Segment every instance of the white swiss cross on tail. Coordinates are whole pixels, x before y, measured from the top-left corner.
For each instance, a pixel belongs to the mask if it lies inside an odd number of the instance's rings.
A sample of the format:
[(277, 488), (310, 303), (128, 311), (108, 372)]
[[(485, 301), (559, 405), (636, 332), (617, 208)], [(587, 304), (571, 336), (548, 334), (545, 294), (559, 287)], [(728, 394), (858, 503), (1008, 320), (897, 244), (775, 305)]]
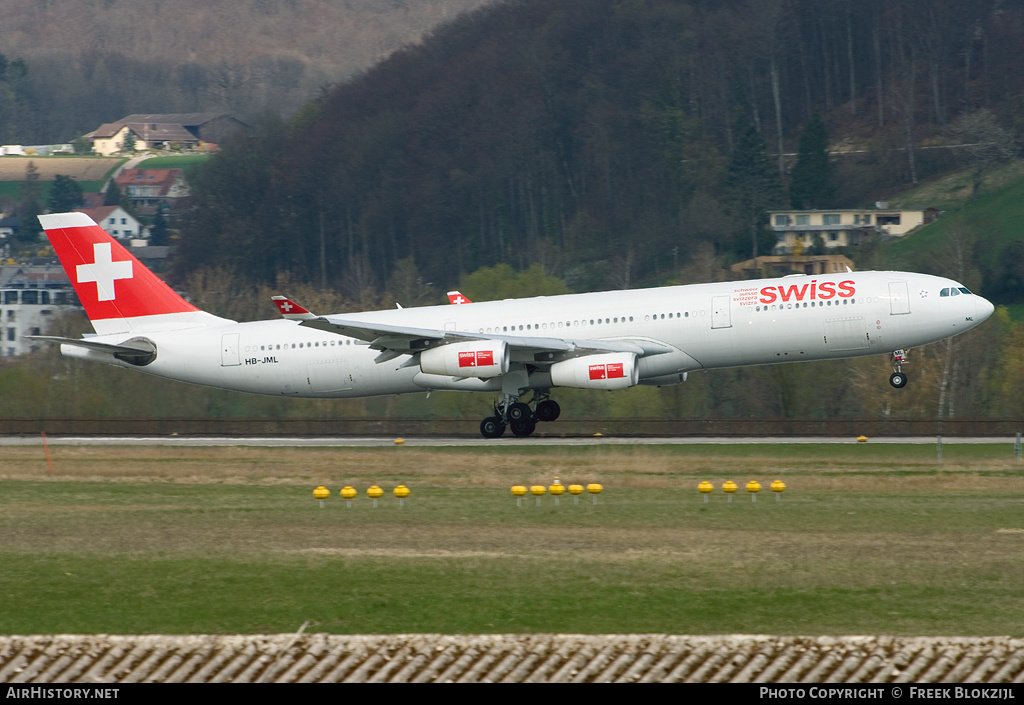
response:
[(82, 284), (92, 282), (96, 283), (98, 301), (110, 301), (116, 298), (114, 282), (119, 279), (131, 279), (133, 275), (133, 269), (131, 260), (114, 262), (112, 258), (111, 243), (98, 242), (93, 244), (94, 263), (77, 265), (76, 270), (78, 283)]

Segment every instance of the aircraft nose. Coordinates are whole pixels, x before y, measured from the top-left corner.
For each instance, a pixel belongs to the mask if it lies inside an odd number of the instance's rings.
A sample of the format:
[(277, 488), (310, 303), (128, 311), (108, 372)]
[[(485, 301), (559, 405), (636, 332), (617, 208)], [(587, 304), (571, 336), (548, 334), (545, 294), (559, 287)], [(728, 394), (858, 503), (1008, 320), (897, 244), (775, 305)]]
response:
[(983, 297), (977, 296), (976, 307), (976, 318), (979, 322), (983, 321), (992, 315), (994, 311), (994, 305), (989, 301)]

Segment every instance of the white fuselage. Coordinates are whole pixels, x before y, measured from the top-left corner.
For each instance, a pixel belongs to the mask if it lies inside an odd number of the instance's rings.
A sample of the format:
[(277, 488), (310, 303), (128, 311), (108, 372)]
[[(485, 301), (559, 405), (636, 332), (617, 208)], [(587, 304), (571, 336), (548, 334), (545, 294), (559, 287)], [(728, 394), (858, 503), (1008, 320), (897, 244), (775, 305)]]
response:
[[(928, 275), (898, 272), (849, 272), (748, 281), (717, 283), (379, 311), (338, 315), (347, 320), (476, 335), (590, 341), (624, 340), (643, 345), (647, 340), (659, 354), (642, 355), (637, 362), (641, 384), (672, 384), (680, 381), (691, 370), (881, 354), (934, 342), (970, 329), (991, 315), (992, 305), (983, 298), (967, 293), (951, 280)], [(299, 325), (297, 321), (283, 319), (187, 328), (170, 331), (141, 328), (113, 336), (97, 336), (94, 340), (118, 343), (141, 335), (155, 343), (158, 357), (141, 371), (167, 378), (246, 392), (307, 397), (355, 397), (446, 389), (501, 391), (501, 378), (463, 378), (426, 374), (406, 356), (377, 363), (379, 352), (363, 341)], [(519, 388), (550, 388), (550, 376), (530, 360), (512, 358), (513, 370), (520, 370)], [(61, 351), (67, 355), (130, 367), (107, 353), (64, 345)]]

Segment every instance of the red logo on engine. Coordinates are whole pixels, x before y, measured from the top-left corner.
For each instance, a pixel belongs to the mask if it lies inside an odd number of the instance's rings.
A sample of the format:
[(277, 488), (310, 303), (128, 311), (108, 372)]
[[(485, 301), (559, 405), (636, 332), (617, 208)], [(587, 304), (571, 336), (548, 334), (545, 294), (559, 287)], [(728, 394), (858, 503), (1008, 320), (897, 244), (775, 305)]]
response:
[(483, 351), (474, 351), (460, 352), (458, 359), (459, 367), (494, 366), (494, 354), (493, 350), (485, 350)]
[(589, 365), (589, 376), (590, 380), (599, 380), (621, 378), (625, 378), (624, 363), (611, 363), (607, 364)]

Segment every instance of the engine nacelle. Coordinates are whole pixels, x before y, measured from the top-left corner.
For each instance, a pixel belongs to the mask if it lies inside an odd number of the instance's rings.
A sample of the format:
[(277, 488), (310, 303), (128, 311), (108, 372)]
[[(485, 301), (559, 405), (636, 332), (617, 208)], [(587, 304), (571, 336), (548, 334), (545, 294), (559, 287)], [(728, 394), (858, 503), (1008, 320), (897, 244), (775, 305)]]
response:
[(592, 389), (617, 390), (635, 386), (638, 382), (638, 368), (636, 362), (636, 355), (632, 353), (610, 353), (575, 358), (552, 364), (550, 371), (552, 383), (556, 386)]
[(464, 378), (468, 377), (487, 378), (499, 376), (508, 372), (510, 364), (510, 355), (507, 343), (503, 341), (488, 341), (484, 340), (450, 344), (426, 350), (420, 353), (420, 367), (424, 373)]

